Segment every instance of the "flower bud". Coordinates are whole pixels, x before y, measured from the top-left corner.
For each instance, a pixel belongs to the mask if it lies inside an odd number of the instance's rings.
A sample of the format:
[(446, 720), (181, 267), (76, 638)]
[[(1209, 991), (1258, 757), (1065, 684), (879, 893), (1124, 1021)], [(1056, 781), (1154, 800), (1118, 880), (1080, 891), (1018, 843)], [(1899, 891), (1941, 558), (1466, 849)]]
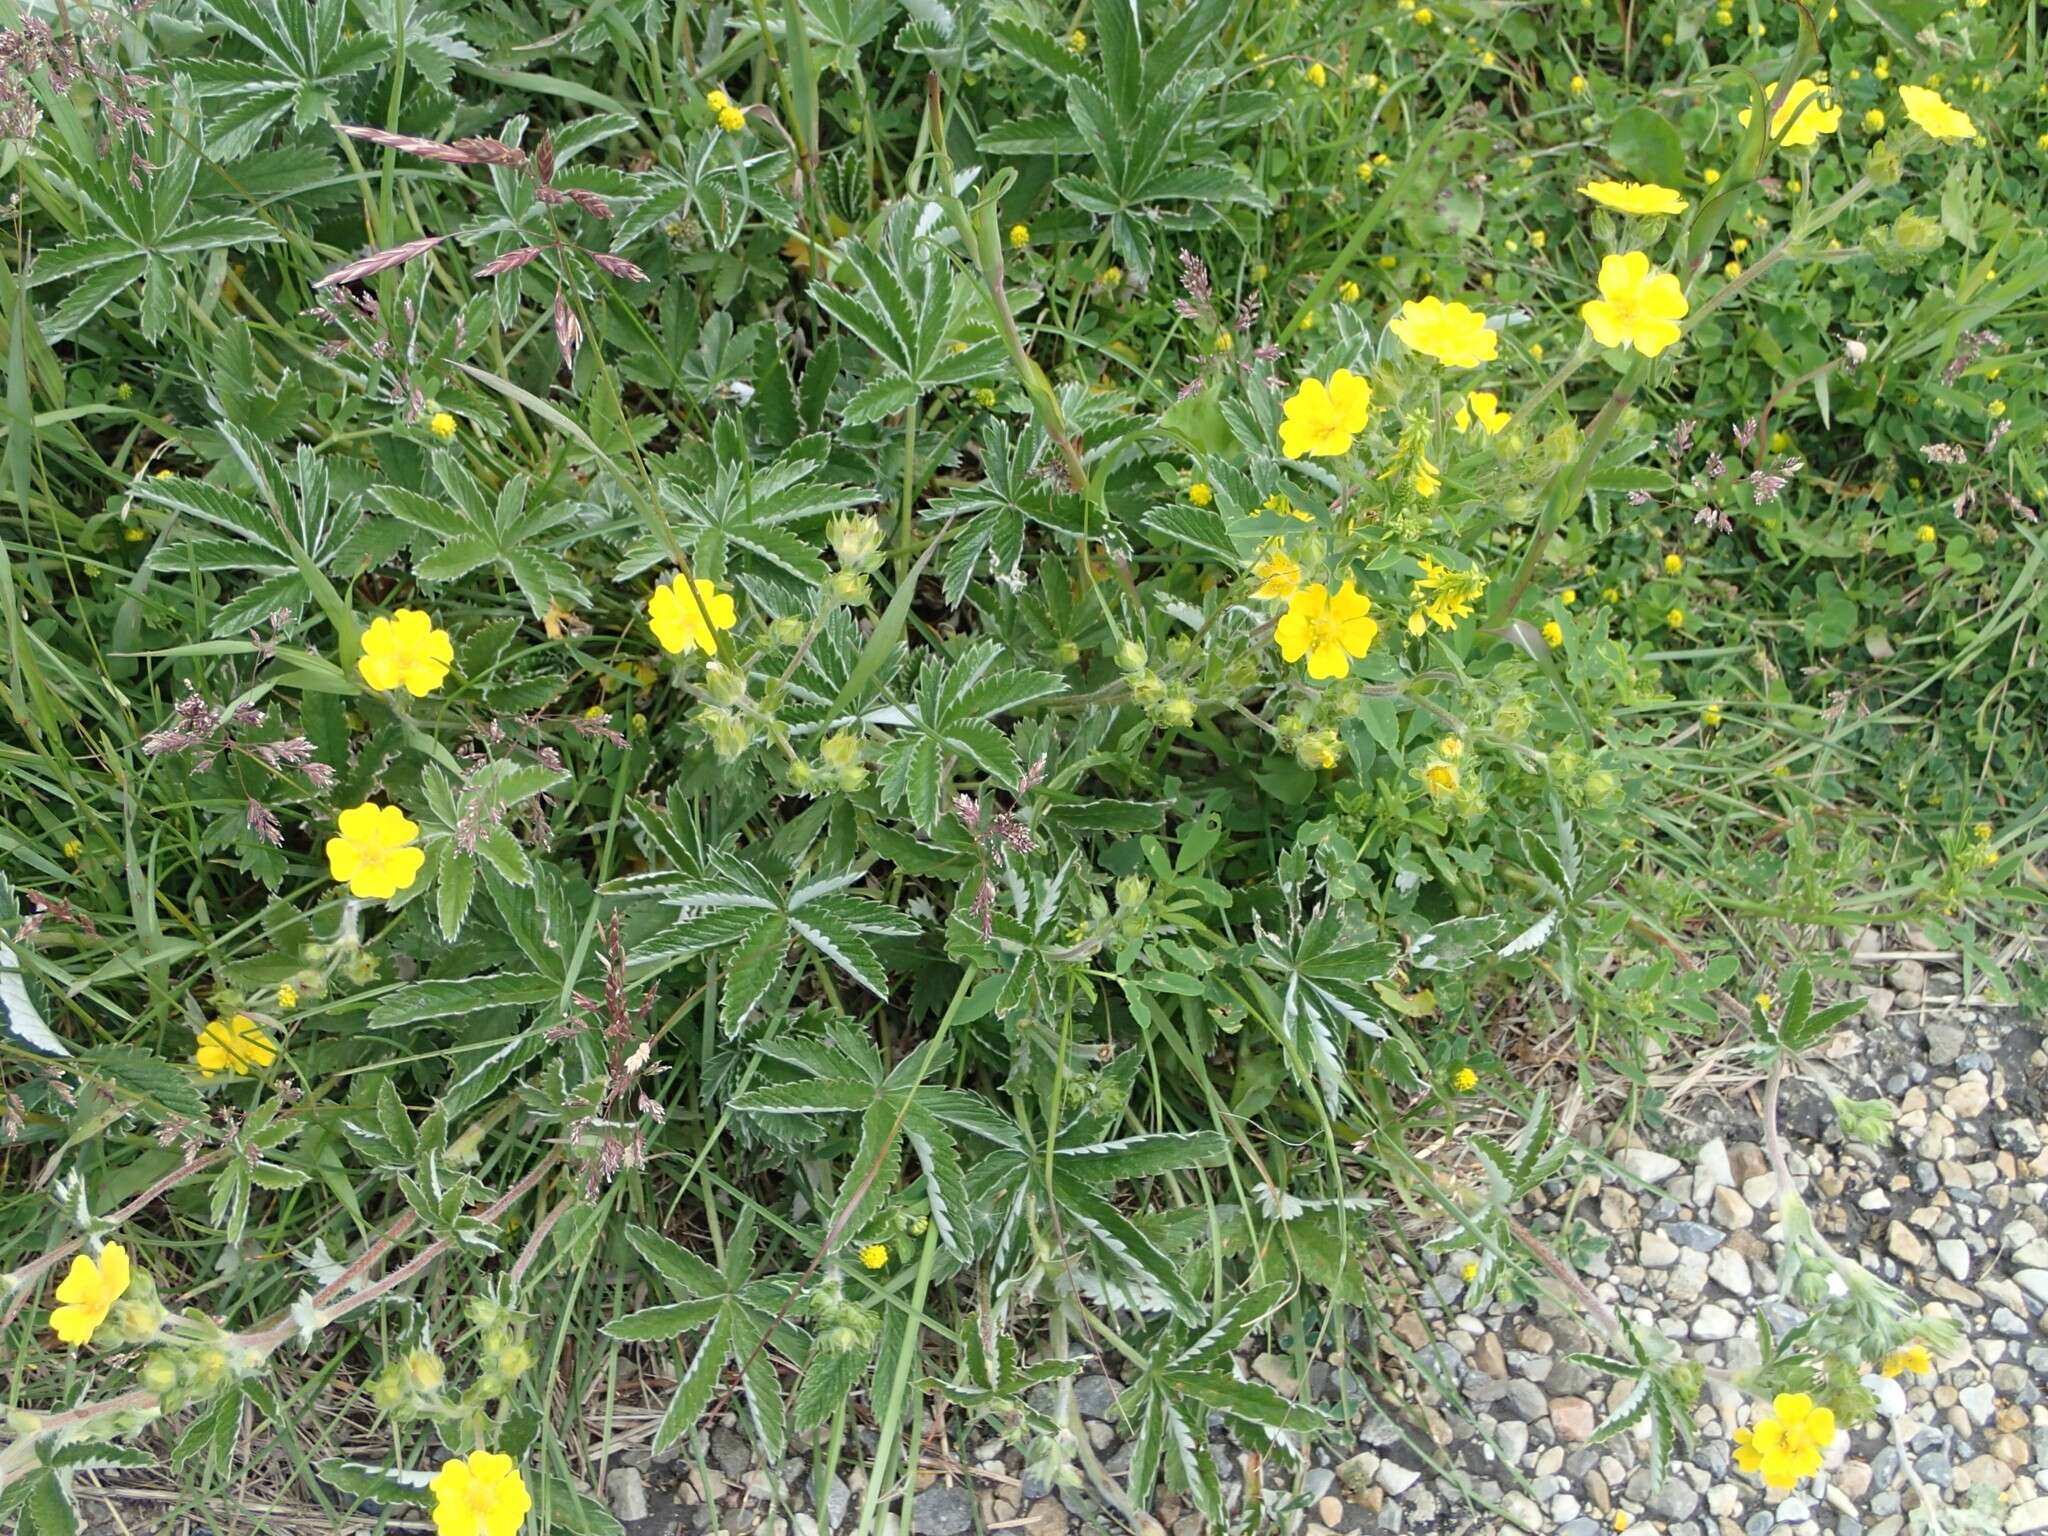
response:
[(884, 534), (879, 520), (871, 514), (833, 516), (827, 523), (827, 539), (840, 565), (848, 571), (870, 572), (878, 566), (884, 541)]
[(1148, 660), (1146, 649), (1142, 643), (1135, 639), (1126, 639), (1118, 645), (1115, 655), (1115, 663), (1120, 672), (1135, 673), (1145, 668)]

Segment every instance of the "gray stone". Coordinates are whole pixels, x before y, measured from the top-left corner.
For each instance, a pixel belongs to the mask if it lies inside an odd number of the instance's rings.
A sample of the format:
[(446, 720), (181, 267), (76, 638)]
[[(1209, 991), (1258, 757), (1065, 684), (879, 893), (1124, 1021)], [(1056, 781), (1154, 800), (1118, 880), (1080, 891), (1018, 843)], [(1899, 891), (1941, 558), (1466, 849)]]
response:
[(1714, 1228), (1698, 1222), (1683, 1221), (1668, 1224), (1662, 1228), (1664, 1234), (1680, 1245), (1700, 1252), (1710, 1253), (1726, 1241), (1726, 1235)]
[(1396, 1498), (1405, 1493), (1420, 1480), (1421, 1472), (1402, 1465), (1389, 1458), (1382, 1459), (1374, 1474), (1374, 1480), (1389, 1495)]
[(1715, 1137), (1701, 1146), (1696, 1153), (1692, 1186), (1693, 1205), (1705, 1208), (1716, 1190), (1733, 1185), (1735, 1181), (1725, 1141)]
[(1937, 1067), (1951, 1066), (1968, 1046), (1968, 1033), (1964, 1028), (1950, 1023), (1930, 1022), (1925, 1026), (1928, 1062)]
[(1081, 1376), (1074, 1381), (1073, 1392), (1075, 1405), (1083, 1417), (1106, 1420), (1114, 1417), (1116, 1384), (1106, 1375), (1097, 1373)]
[(1674, 1472), (1668, 1476), (1647, 1503), (1650, 1512), (1670, 1520), (1686, 1520), (1692, 1518), (1700, 1505), (1700, 1494)]
[(721, 1426), (714, 1430), (710, 1438), (711, 1458), (721, 1472), (730, 1477), (740, 1477), (753, 1467), (753, 1454), (746, 1442), (732, 1430)]
[(619, 1465), (607, 1474), (604, 1484), (608, 1502), (614, 1515), (622, 1522), (631, 1522), (647, 1518), (649, 1511), (644, 1475), (637, 1467)]

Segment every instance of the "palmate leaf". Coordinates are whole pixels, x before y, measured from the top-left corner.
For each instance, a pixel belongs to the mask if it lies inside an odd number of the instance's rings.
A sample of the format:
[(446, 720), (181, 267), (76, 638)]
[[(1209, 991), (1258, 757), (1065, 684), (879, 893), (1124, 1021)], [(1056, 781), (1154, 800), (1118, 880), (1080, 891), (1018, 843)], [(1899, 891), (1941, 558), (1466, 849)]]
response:
[(1284, 937), (1260, 932), (1253, 953), (1253, 966), (1276, 1000), (1278, 1029), (1285, 1044), (1311, 1072), (1327, 1109), (1335, 1114), (1345, 1077), (1345, 1060), (1348, 1038), (1354, 1031), (1376, 1040), (1388, 1039), (1393, 1027), (1371, 984), (1388, 974), (1399, 954), (1394, 944), (1360, 938), (1363, 919), (1352, 909), (1331, 904)]
[[(752, 602), (776, 616), (806, 612), (828, 571), (819, 552), (827, 516), (875, 501), (873, 487), (847, 486), (825, 478), (831, 439), (816, 433), (793, 442), (769, 463), (753, 463), (736, 413), (722, 414), (708, 447), (697, 444), (666, 461), (657, 488), (676, 540), (689, 551), (691, 575), (740, 588)], [(649, 536), (630, 546), (614, 575), (624, 581), (667, 562), (667, 545)]]
[(723, 1266), (715, 1266), (660, 1233), (641, 1225), (628, 1225), (627, 1239), (652, 1271), (681, 1300), (637, 1311), (605, 1325), (606, 1335), (626, 1342), (670, 1339), (699, 1327), (705, 1329), (654, 1434), (656, 1453), (669, 1447), (700, 1420), (729, 1363), (742, 1372), (742, 1400), (758, 1439), (771, 1456), (780, 1459), (787, 1439), (781, 1388), (770, 1351), (802, 1355), (810, 1344), (806, 1333), (784, 1318), (797, 1275), (752, 1278), (756, 1254), (755, 1220), (750, 1210), (728, 1234)]
[(235, 160), (259, 147), (272, 127), (289, 112), (301, 126), (331, 114), (336, 92), (348, 78), (388, 62), (392, 50), (387, 39), (373, 30), (347, 35), (351, 17), (346, 0), (323, 0), (280, 4), (278, 0), (200, 0), (202, 12), (255, 53), (254, 59), (195, 59), (179, 66), (188, 83), (203, 97), (229, 97), (234, 104), (225, 112), (207, 114), (207, 149), (216, 160)]
[(929, 832), (938, 825), (956, 762), (963, 757), (1005, 787), (1016, 790), (1025, 770), (1006, 734), (992, 723), (994, 717), (1065, 691), (1065, 681), (1056, 673), (1005, 666), (1001, 645), (985, 638), (970, 645), (950, 661), (936, 653), (923, 653), (912, 700), (902, 707), (904, 721), (883, 753), (880, 786), (886, 804), (906, 805), (920, 829)]
[(914, 918), (851, 889), (863, 876), (855, 869), (799, 880), (767, 853), (757, 859), (718, 853), (706, 858), (698, 875), (661, 871), (610, 881), (600, 893), (613, 899), (657, 899), (675, 904), (677, 921), (635, 950), (635, 974), (646, 975), (715, 950), (724, 964), (720, 1022), (733, 1034), (791, 977), (790, 958), (807, 947), (879, 998), (889, 996), (888, 973), (870, 940), (879, 937), (910, 938), (922, 930)]
[(903, 1146), (907, 1141), (924, 1175), (926, 1204), (940, 1243), (953, 1255), (964, 1260), (973, 1250), (974, 1201), (959, 1153), (956, 1131), (1016, 1147), (1014, 1127), (977, 1096), (924, 1080), (941, 1066), (928, 1045), (911, 1052), (891, 1070), (866, 1038), (843, 1026), (823, 1040), (762, 1040), (759, 1050), (799, 1074), (797, 1081), (753, 1089), (731, 1101), (733, 1109), (750, 1114), (805, 1119), (859, 1117), (860, 1137), (830, 1225), (834, 1231), (857, 1233), (867, 1213), (894, 1194)]
[(494, 497), (478, 484), (456, 454), (439, 449), (432, 455), (432, 468), (442, 494), (436, 498), (406, 487), (388, 485), (371, 488), (370, 497), (385, 511), (424, 534), (412, 541), (417, 578), (431, 584), (454, 582), (487, 568), (504, 573), (519, 589), (535, 619), (545, 618), (555, 606), (589, 606), (590, 594), (563, 553), (582, 530), (580, 508), (519, 474), (511, 477)]
[(904, 410), (939, 387), (970, 383), (993, 376), (1002, 366), (1005, 355), (1000, 337), (981, 315), (981, 301), (974, 289), (956, 290), (948, 257), (916, 232), (914, 207), (904, 203), (891, 210), (877, 244), (848, 240), (840, 249), (833, 273), (838, 286), (818, 286), (813, 291), (821, 309), (842, 328), (868, 345), (883, 372), (841, 409), (848, 424), (870, 423)]

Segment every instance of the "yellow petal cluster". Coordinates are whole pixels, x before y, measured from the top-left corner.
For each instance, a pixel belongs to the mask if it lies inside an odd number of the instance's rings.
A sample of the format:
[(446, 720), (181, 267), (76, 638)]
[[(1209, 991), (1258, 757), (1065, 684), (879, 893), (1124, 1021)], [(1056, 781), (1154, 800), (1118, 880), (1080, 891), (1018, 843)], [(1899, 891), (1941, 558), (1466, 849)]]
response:
[(352, 895), (368, 899), (387, 899), (413, 885), (424, 863), (424, 852), (413, 845), (421, 829), (397, 807), (367, 801), (341, 812), (337, 820), (338, 836), (328, 839), (325, 849), (333, 879), (347, 885)]
[(1654, 358), (1679, 340), (1681, 332), (1676, 322), (1690, 311), (1677, 277), (1668, 272), (1651, 270), (1647, 255), (1640, 250), (1604, 256), (1599, 276), (1600, 298), (1582, 305), (1581, 315), (1597, 343), (1604, 347), (1632, 347), (1643, 356)]
[(362, 636), (362, 654), (357, 663), (359, 674), (370, 687), (381, 690), (403, 688), (414, 697), (423, 697), (435, 691), (445, 679), (454, 659), (451, 638), (446, 630), (436, 627), (430, 615), (420, 610), (400, 608), (392, 616), (376, 618)]
[(435, 1498), (433, 1518), (438, 1536), (516, 1536), (533, 1503), (513, 1459), (501, 1453), (480, 1451), (445, 1462), (429, 1486)]
[(277, 1056), (278, 1046), (256, 1022), (243, 1014), (237, 1013), (208, 1024), (198, 1037), (194, 1058), (202, 1076), (209, 1079), (224, 1073), (235, 1076), (249, 1075), (270, 1065)]
[(1306, 658), (1308, 676), (1314, 680), (1339, 679), (1349, 676), (1352, 660), (1366, 656), (1378, 632), (1378, 624), (1371, 616), (1371, 601), (1347, 579), (1333, 595), (1323, 583), (1313, 583), (1294, 593), (1287, 611), (1276, 626), (1275, 635), (1283, 660), (1290, 663)]
[(694, 597), (686, 577), (679, 575), (656, 587), (650, 599), (648, 609), (650, 627), (664, 650), (671, 654), (686, 653), (694, 649), (711, 656), (717, 649), (714, 631), (730, 630), (737, 621), (733, 595), (720, 592), (711, 581), (699, 578), (694, 581)]
[(1485, 315), (1460, 302), (1447, 302), (1432, 294), (1419, 300), (1407, 301), (1389, 328), (1404, 344), (1447, 367), (1468, 368), (1496, 359), (1498, 348), (1498, 334), (1486, 325)]
[(1305, 379), (1284, 405), (1280, 434), (1282, 451), (1291, 458), (1334, 457), (1348, 452), (1357, 434), (1363, 431), (1371, 413), (1371, 388), (1369, 382), (1348, 369), (1339, 368), (1326, 381), (1314, 378)]
[(1803, 1478), (1812, 1476), (1821, 1469), (1823, 1456), (1837, 1434), (1833, 1411), (1815, 1405), (1811, 1397), (1803, 1392), (1775, 1396), (1772, 1415), (1760, 1419), (1749, 1429), (1735, 1431), (1737, 1465), (1745, 1472), (1759, 1473), (1767, 1487), (1780, 1491), (1792, 1489)]
[(77, 1255), (56, 1293), (60, 1305), (51, 1312), (50, 1324), (61, 1341), (75, 1349), (87, 1343), (106, 1319), (115, 1302), (125, 1294), (131, 1282), (131, 1264), (126, 1250), (117, 1242), (107, 1242), (97, 1262), (85, 1254)]

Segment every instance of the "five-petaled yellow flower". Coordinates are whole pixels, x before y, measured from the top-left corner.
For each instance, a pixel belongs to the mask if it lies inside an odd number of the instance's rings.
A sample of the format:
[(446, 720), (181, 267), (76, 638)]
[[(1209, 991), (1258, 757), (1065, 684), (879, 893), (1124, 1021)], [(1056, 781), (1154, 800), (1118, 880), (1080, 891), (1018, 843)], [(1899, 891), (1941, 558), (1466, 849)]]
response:
[[(1799, 79), (1789, 88), (1785, 99), (1772, 113), (1768, 130), (1774, 138), (1782, 133), (1781, 148), (1801, 148), (1815, 145), (1821, 135), (1835, 133), (1840, 122), (1841, 110), (1827, 93), (1825, 87), (1810, 79)], [(1751, 109), (1745, 108), (1738, 113), (1738, 121), (1747, 128), (1752, 118)]]
[(1820, 1470), (1825, 1451), (1837, 1435), (1833, 1411), (1815, 1405), (1808, 1394), (1794, 1393), (1775, 1396), (1772, 1416), (1759, 1419), (1752, 1428), (1735, 1430), (1737, 1465), (1745, 1472), (1760, 1473), (1766, 1486), (1776, 1490), (1789, 1490)]
[(1485, 315), (1459, 302), (1446, 302), (1433, 294), (1420, 300), (1407, 301), (1388, 328), (1410, 348), (1427, 355), (1446, 367), (1469, 368), (1496, 359), (1499, 334), (1487, 327)]
[(1647, 255), (1637, 250), (1604, 256), (1599, 276), (1600, 298), (1583, 304), (1581, 314), (1595, 340), (1603, 347), (1632, 347), (1645, 357), (1654, 358), (1679, 340), (1681, 332), (1676, 322), (1690, 311), (1677, 278), (1669, 272), (1651, 272)]
[(56, 1293), (60, 1305), (52, 1311), (50, 1322), (59, 1339), (75, 1349), (87, 1342), (106, 1319), (114, 1303), (124, 1295), (131, 1283), (131, 1264), (126, 1250), (117, 1242), (107, 1242), (97, 1263), (85, 1254), (77, 1255)]
[(227, 1019), (217, 1020), (207, 1026), (198, 1037), (194, 1058), (203, 1078), (210, 1078), (225, 1073), (235, 1076), (248, 1075), (270, 1065), (276, 1058), (278, 1046), (253, 1019), (237, 1012)]
[(1306, 657), (1308, 676), (1315, 680), (1347, 678), (1353, 659), (1365, 657), (1378, 632), (1378, 623), (1370, 617), (1371, 601), (1347, 579), (1333, 596), (1322, 582), (1311, 584), (1294, 593), (1287, 611), (1276, 626), (1275, 637), (1284, 660), (1291, 663)]
[(370, 687), (383, 691), (402, 687), (415, 698), (433, 693), (444, 681), (454, 658), (451, 637), (424, 611), (400, 608), (391, 617), (376, 617), (362, 636), (362, 653), (357, 663), (359, 674)]
[(1265, 600), (1284, 601), (1290, 600), (1301, 585), (1301, 567), (1285, 550), (1275, 546), (1254, 567), (1254, 573), (1261, 582), (1252, 595), (1256, 598)]
[(871, 1271), (881, 1270), (888, 1263), (889, 1251), (886, 1246), (880, 1243), (869, 1243), (859, 1250), (858, 1258), (863, 1267)]
[(433, 1517), (438, 1536), (515, 1536), (533, 1503), (513, 1459), (501, 1453), (477, 1451), (465, 1458), (446, 1461), (429, 1486), (435, 1497)]
[(1933, 138), (1945, 142), (1968, 140), (1977, 136), (1974, 123), (1966, 113), (1948, 104), (1938, 92), (1927, 88), (1906, 85), (1900, 87), (1900, 96), (1910, 120)]
[(710, 580), (699, 578), (694, 581), (694, 596), (684, 576), (678, 575), (655, 588), (648, 605), (650, 627), (664, 650), (671, 654), (686, 653), (694, 648), (712, 656), (717, 650), (715, 631), (731, 630), (737, 622), (733, 595), (720, 592)]
[(1356, 435), (1364, 430), (1371, 410), (1371, 387), (1367, 380), (1341, 367), (1325, 381), (1307, 378), (1284, 404), (1280, 436), (1282, 451), (1292, 458), (1339, 456), (1349, 451)]
[(1497, 434), (1507, 426), (1510, 420), (1510, 414), (1499, 409), (1497, 395), (1489, 391), (1470, 391), (1455, 414), (1454, 423), (1459, 431), (1468, 432), (1476, 424), (1489, 436)]
[(396, 806), (383, 806), (367, 801), (339, 813), (337, 836), (328, 840), (325, 848), (332, 878), (347, 885), (352, 895), (368, 899), (386, 899), (412, 886), (424, 862), (424, 851), (411, 845), (418, 837), (421, 829)]
[(1683, 213), (1688, 206), (1688, 201), (1676, 191), (1657, 184), (1610, 180), (1592, 182), (1579, 186), (1579, 192), (1602, 206), (1625, 214), (1665, 216)]
[(1460, 780), (1459, 770), (1454, 763), (1433, 759), (1422, 768), (1420, 776), (1425, 788), (1433, 797), (1437, 797), (1453, 794), (1457, 791)]

